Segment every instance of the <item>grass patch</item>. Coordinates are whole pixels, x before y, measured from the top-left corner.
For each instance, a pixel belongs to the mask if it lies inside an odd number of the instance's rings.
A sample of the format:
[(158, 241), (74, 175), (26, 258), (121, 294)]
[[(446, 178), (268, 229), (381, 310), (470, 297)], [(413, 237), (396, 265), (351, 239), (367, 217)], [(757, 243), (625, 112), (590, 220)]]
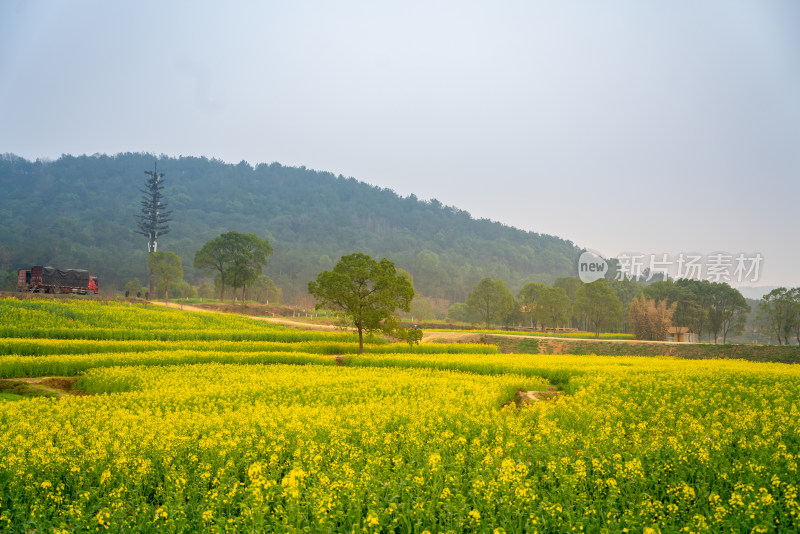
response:
[(55, 393), (36, 387), (36, 385), (26, 383), (21, 381), (7, 380), (0, 380), (0, 394), (7, 394), (12, 396), (11, 400), (19, 400), (15, 397), (23, 398), (30, 397), (57, 397)]

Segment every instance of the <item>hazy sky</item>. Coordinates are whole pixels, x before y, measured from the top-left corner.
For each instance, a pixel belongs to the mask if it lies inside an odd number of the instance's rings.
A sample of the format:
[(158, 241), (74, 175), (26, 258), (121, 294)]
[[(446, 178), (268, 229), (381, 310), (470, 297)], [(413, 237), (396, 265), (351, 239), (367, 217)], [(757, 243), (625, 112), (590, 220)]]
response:
[(759, 284), (800, 285), (797, 202), (800, 198), (800, 2), (789, 0), (470, 2), (300, 2), (118, 2), (2, 0), (0, 7), (0, 150), (32, 159), (84, 154), (144, 151), (172, 155), (203, 155), (231, 162), (277, 162), (333, 172), (425, 199), (431, 198), (516, 227), (559, 236), (609, 256), (628, 251), (652, 254), (760, 252), (764, 257)]

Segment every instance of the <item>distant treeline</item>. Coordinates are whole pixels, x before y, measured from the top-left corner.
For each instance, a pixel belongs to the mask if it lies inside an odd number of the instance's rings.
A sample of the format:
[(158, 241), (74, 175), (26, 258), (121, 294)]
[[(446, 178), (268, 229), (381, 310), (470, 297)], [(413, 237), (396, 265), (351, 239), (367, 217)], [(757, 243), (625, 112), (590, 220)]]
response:
[[(282, 291), (285, 303), (304, 298), (307, 285), (320, 271), (330, 269), (342, 255), (357, 251), (389, 259), (412, 274), (418, 294), (455, 302), (463, 301), (474, 284), (485, 277), (503, 279), (514, 292), (530, 281), (547, 283), (575, 273), (575, 262), (580, 251), (573, 243), (553, 236), (527, 232), (485, 219), (475, 220), (466, 211), (442, 205), (438, 200), (424, 201), (329, 173), (271, 163), (251, 166), (245, 162), (234, 165), (211, 159), (191, 157), (158, 157), (158, 170), (165, 173), (164, 195), (172, 213), (171, 233), (159, 239), (159, 250), (170, 250), (182, 257), (187, 281), (196, 282), (203, 276), (191, 267), (194, 254), (207, 241), (227, 231), (251, 232), (270, 241), (274, 248), (265, 272)], [(135, 277), (146, 281), (146, 239), (135, 234), (135, 220), (145, 179), (144, 171), (152, 168), (155, 155), (128, 153), (111, 156), (63, 156), (55, 161), (30, 161), (11, 155), (0, 156), (0, 269), (13, 277), (14, 270), (36, 264), (88, 269), (100, 278), (102, 286), (119, 288)]]

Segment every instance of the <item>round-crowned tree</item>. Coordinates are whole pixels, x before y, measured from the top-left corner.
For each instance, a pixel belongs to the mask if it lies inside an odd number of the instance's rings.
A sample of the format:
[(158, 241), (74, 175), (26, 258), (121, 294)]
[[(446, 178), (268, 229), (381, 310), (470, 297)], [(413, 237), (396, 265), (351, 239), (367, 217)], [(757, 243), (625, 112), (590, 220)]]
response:
[[(357, 329), (359, 337), (359, 354), (363, 353), (363, 332), (382, 331), (386, 333), (394, 333), (398, 331), (395, 313), (398, 309), (409, 313), (411, 302), (414, 296), (414, 289), (409, 279), (398, 272), (393, 263), (384, 257), (379, 263), (364, 253), (354, 253), (342, 257), (332, 270), (319, 273), (316, 280), (308, 283), (309, 294), (317, 300), (316, 308), (331, 309), (338, 312)], [(401, 333), (404, 338), (407, 333)]]

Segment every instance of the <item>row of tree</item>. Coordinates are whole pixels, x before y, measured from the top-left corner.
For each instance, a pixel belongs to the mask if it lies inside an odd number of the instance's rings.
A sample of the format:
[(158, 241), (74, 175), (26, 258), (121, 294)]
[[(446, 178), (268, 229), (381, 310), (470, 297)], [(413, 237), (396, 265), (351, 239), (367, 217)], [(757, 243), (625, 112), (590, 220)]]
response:
[[(241, 300), (245, 300), (247, 287), (255, 287), (257, 291), (273, 296), (279, 293), (270, 279), (261, 273), (272, 250), (270, 243), (254, 234), (231, 231), (207, 242), (195, 255), (194, 262), (195, 268), (210, 273), (217, 273), (214, 282), (221, 302), (226, 294), (226, 286), (233, 290), (231, 297), (235, 299), (237, 290), (241, 288)], [(146, 292), (146, 297), (155, 296), (156, 290), (169, 300), (170, 289), (180, 288), (180, 296), (195, 296), (210, 297), (215, 291), (209, 287), (194, 288), (183, 281), (183, 265), (180, 256), (170, 251), (151, 251), (146, 261), (150, 276), (150, 290)], [(141, 296), (143, 288), (138, 279), (134, 278), (124, 285), (126, 296)], [(150, 243), (156, 242), (152, 238)]]
[(619, 318), (622, 312), (622, 305), (617, 295), (605, 279), (586, 284), (576, 286), (573, 300), (563, 285), (574, 286), (571, 282), (556, 286), (549, 286), (539, 283), (529, 283), (524, 286), (515, 298), (502, 280), (484, 279), (474, 286), (464, 303), (453, 304), (448, 311), (448, 317), (456, 321), (481, 322), (488, 328), (493, 324), (513, 325), (520, 324), (540, 325), (555, 328), (569, 324), (571, 318), (576, 316), (589, 325), (598, 338), (601, 330), (611, 328)]
[[(379, 330), (410, 343), (419, 342), (422, 335), (421, 330), (401, 328), (395, 314), (397, 310), (408, 312), (415, 293), (411, 276), (406, 272), (397, 270), (392, 262), (384, 258), (379, 263), (364, 253), (355, 253), (342, 257), (332, 270), (319, 273), (316, 280), (308, 283), (308, 293), (317, 300), (316, 307), (338, 312), (345, 322), (355, 327), (359, 337), (359, 353), (363, 352), (363, 334)], [(233, 288), (234, 296), (237, 288), (242, 288), (242, 304), (246, 297), (246, 287), (263, 277), (262, 271), (273, 249), (268, 241), (253, 234), (230, 231), (205, 243), (195, 255), (194, 263), (196, 268), (215, 273), (220, 291), (220, 301), (224, 296), (226, 284)], [(147, 260), (152, 286), (157, 283), (165, 298), (169, 299), (169, 288), (181, 283), (183, 274), (181, 258), (171, 251), (153, 251), (157, 237), (151, 233), (151, 251)], [(131, 282), (126, 292), (142, 290), (138, 281)]]
[(724, 344), (729, 336), (741, 333), (744, 328), (747, 314), (751, 309), (740, 292), (726, 283), (691, 279), (680, 279), (676, 281), (670, 280), (653, 283), (643, 288), (643, 295), (658, 302), (666, 301), (669, 306), (674, 306), (672, 324), (689, 327), (701, 337), (705, 333), (716, 343), (720, 336)]
[[(519, 324), (552, 328), (572, 326), (589, 330), (599, 334), (600, 330), (631, 331), (640, 339), (665, 340), (670, 326), (677, 325), (689, 328), (701, 336), (705, 333), (709, 339), (727, 341), (729, 336), (742, 333), (750, 307), (740, 292), (726, 283), (687, 279), (660, 281), (645, 285), (634, 281), (600, 280), (587, 284), (582, 283), (577, 277), (559, 278), (552, 286), (540, 283), (529, 283), (523, 286), (515, 298), (502, 281), (485, 278), (475, 285), (464, 303), (454, 304), (448, 311), (448, 317), (455, 321), (480, 322), (488, 327), (492, 324), (514, 325)], [(774, 317), (788, 317), (787, 295), (774, 295), (770, 309)], [(794, 324), (788, 319), (776, 319), (775, 329), (781, 329), (785, 341), (787, 325)]]
[[(451, 305), (447, 316), (453, 320), (483, 323), (488, 329), (493, 324), (554, 328), (578, 325), (599, 335), (601, 331), (620, 330), (623, 323), (638, 339), (665, 340), (672, 325), (688, 327), (701, 336), (725, 343), (731, 335), (742, 333), (750, 307), (739, 291), (725, 283), (686, 279), (661, 281), (645, 285), (630, 281), (600, 280), (585, 285), (576, 277), (560, 278), (551, 286), (539, 283), (526, 283), (515, 297), (502, 280), (482, 279), (470, 291), (465, 302)], [(381, 329), (407, 335), (398, 329), (394, 314), (396, 309), (409, 312), (414, 294), (413, 279), (409, 273), (396, 269), (390, 260), (375, 261), (365, 254), (358, 253), (343, 257), (331, 271), (323, 271), (308, 286), (308, 294), (317, 300), (317, 307), (326, 307), (344, 313), (359, 332)], [(279, 290), (262, 272), (273, 249), (268, 241), (255, 235), (231, 231), (207, 242), (195, 255), (195, 268), (216, 274), (215, 283), (221, 301), (228, 286), (234, 298), (239, 288), (244, 302), (247, 286), (254, 286), (270, 295), (278, 294)], [(800, 345), (800, 289), (778, 288), (766, 295), (758, 305), (758, 326), (781, 343), (789, 344), (792, 335)], [(148, 266), (159, 289), (168, 298), (170, 288), (183, 284), (181, 259), (175, 253), (160, 251), (149, 254)]]
[(763, 297), (759, 304), (758, 322), (760, 327), (766, 332), (777, 339), (778, 344), (789, 344), (792, 335), (800, 345), (800, 287), (791, 289), (782, 287), (773, 290)]
[(194, 267), (202, 271), (218, 273), (216, 279), (220, 286), (220, 301), (224, 298), (226, 284), (233, 288), (234, 296), (237, 289), (242, 288), (242, 303), (246, 298), (246, 288), (256, 283), (262, 276), (263, 269), (267, 264), (267, 258), (273, 251), (272, 247), (266, 239), (262, 239), (251, 233), (241, 233), (234, 231), (230, 231), (205, 243), (201, 249), (194, 256)]

